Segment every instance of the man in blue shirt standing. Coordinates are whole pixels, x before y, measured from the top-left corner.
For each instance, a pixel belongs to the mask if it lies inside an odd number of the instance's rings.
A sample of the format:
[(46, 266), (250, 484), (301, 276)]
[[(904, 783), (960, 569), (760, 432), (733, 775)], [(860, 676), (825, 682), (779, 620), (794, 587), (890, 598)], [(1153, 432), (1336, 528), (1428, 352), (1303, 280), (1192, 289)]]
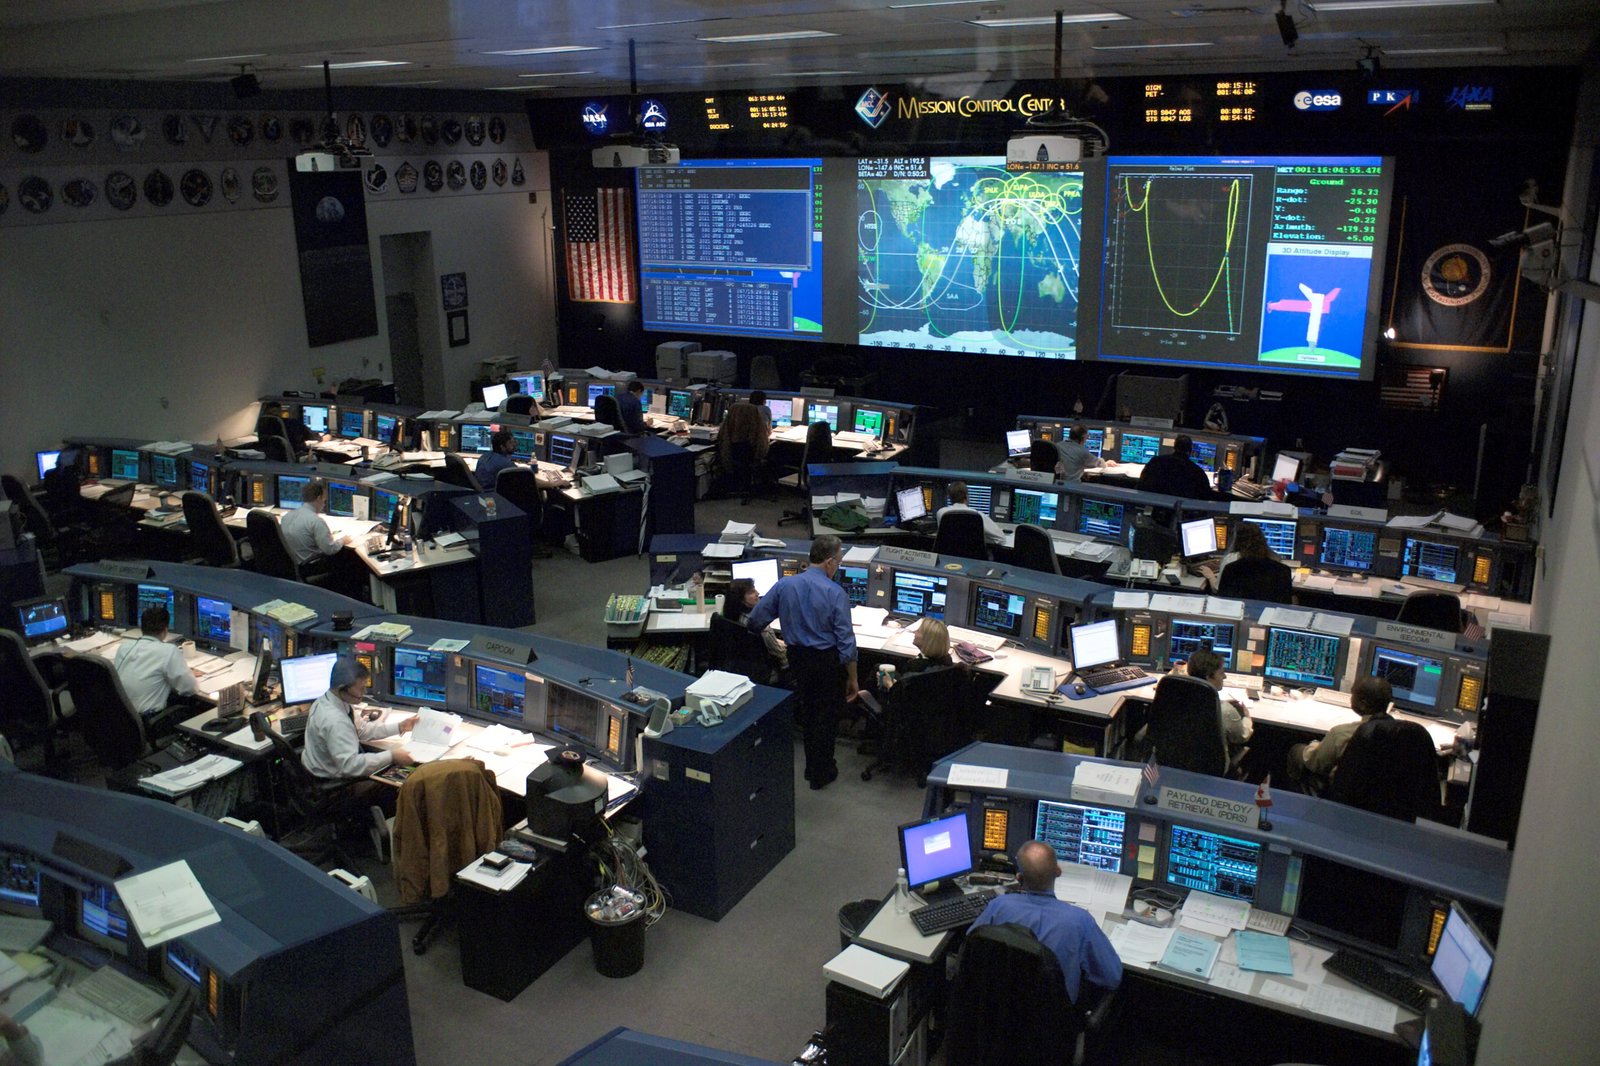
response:
[(1088, 912), (1054, 896), (1054, 883), (1062, 872), (1052, 847), (1037, 840), (1024, 843), (1015, 854), (1021, 891), (1002, 895), (991, 901), (970, 928), (1011, 923), (1026, 928), (1059, 959), (1069, 999), (1075, 1004), (1081, 1004), (1080, 993), (1083, 980), (1106, 992), (1120, 985), (1123, 966), (1111, 943)]
[(502, 470), (514, 468), (517, 464), (512, 457), (515, 445), (513, 433), (508, 429), (498, 429), (491, 436), (491, 449), (479, 457), (474, 473), (480, 486), (486, 491), (494, 491), (498, 475)]
[(848, 596), (833, 578), (843, 558), (843, 544), (837, 536), (823, 535), (814, 539), (809, 554), (810, 566), (799, 574), (778, 580), (747, 617), (748, 628), (761, 633), (776, 617), (780, 622), (790, 664), (796, 675), (806, 760), (805, 776), (814, 791), (824, 788), (839, 776), (833, 752), (837, 715), (843, 702), (853, 701), (858, 694), (857, 655)]
[(637, 380), (633, 380), (628, 383), (626, 390), (618, 399), (618, 408), (623, 431), (630, 434), (639, 435), (648, 431), (643, 415), (642, 400), (644, 385)]

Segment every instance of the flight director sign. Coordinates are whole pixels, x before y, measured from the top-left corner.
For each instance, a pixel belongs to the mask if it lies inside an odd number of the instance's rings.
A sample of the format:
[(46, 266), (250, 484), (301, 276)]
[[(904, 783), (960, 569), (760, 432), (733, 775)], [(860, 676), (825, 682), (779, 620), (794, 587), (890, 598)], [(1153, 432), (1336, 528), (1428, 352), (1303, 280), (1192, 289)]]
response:
[(965, 95), (957, 98), (923, 97), (885, 93), (874, 87), (867, 90), (858, 98), (853, 111), (870, 128), (877, 129), (891, 116), (900, 120), (934, 117), (953, 117), (962, 119), (980, 116), (1007, 115), (1026, 117), (1047, 113), (1056, 108), (1066, 109), (1066, 101), (1062, 98), (1023, 93), (1013, 96), (986, 97)]
[(1326, 89), (1324, 90), (1304, 90), (1297, 92), (1293, 98), (1293, 103), (1296, 109), (1302, 111), (1337, 111), (1342, 105), (1342, 95), (1336, 90)]

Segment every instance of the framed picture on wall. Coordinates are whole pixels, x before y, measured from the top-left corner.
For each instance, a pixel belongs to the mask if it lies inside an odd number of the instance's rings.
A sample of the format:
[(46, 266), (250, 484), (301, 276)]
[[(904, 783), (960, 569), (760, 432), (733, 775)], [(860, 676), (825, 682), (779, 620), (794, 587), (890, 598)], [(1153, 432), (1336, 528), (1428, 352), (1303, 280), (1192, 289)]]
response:
[(460, 272), (440, 276), (441, 284), (443, 307), (448, 311), (466, 308), (468, 304), (468, 295), (466, 273)]
[(469, 333), (467, 313), (466, 309), (447, 311), (446, 315), (448, 339), (449, 346), (453, 348), (467, 345), (469, 341)]

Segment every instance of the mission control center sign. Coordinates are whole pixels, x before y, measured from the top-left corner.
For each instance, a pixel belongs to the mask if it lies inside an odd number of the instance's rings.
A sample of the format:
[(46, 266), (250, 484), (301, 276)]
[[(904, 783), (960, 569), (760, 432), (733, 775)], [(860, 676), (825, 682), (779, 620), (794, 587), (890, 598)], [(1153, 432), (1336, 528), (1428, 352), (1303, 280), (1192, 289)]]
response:
[(1028, 117), (1068, 107), (1065, 99), (1024, 92), (1014, 97), (983, 97), (966, 95), (956, 98), (927, 98), (882, 92), (874, 87), (867, 90), (859, 97), (854, 109), (859, 118), (871, 128), (877, 129), (891, 116), (901, 120), (939, 116), (966, 118), (982, 115), (1012, 115)]
[(1228, 800), (1198, 792), (1169, 787), (1161, 787), (1159, 797), (1159, 808), (1182, 816), (1202, 818), (1234, 827), (1257, 828), (1260, 813), (1254, 801), (1238, 801)]

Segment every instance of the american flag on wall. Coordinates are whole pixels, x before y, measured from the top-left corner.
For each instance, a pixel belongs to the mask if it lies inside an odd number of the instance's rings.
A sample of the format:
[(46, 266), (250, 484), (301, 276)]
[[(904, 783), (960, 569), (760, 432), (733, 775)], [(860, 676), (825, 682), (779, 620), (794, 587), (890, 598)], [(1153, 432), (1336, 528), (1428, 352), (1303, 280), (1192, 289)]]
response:
[(569, 299), (574, 301), (593, 302), (634, 302), (636, 295), (632, 234), (631, 202), (627, 188), (603, 188), (588, 192), (565, 192), (564, 197), (565, 243)]

